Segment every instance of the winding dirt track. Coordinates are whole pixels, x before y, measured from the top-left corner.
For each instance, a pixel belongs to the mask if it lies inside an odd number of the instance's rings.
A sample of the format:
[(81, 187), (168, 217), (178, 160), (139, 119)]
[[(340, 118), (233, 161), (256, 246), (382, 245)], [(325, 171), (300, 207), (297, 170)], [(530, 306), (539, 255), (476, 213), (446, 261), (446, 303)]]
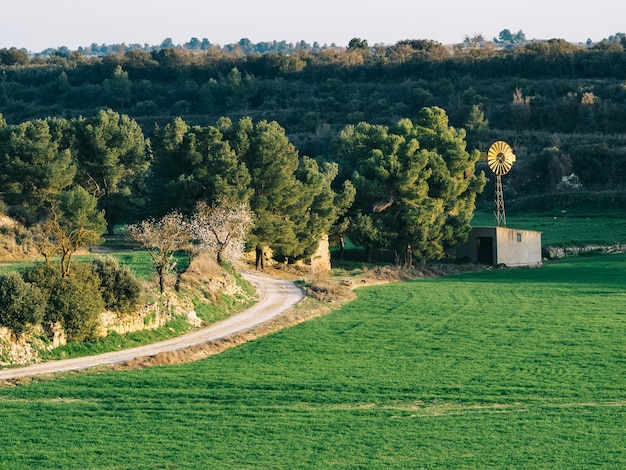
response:
[(252, 272), (242, 272), (243, 277), (255, 286), (259, 300), (255, 305), (240, 313), (206, 328), (194, 331), (176, 338), (144, 346), (92, 356), (58, 361), (52, 361), (20, 368), (0, 370), (0, 380), (5, 380), (31, 376), (84, 369), (101, 365), (113, 364), (132, 360), (138, 358), (150, 356), (160, 353), (174, 351), (217, 340), (254, 327), (268, 321), (284, 312), (302, 300), (305, 295), (301, 289), (291, 282)]

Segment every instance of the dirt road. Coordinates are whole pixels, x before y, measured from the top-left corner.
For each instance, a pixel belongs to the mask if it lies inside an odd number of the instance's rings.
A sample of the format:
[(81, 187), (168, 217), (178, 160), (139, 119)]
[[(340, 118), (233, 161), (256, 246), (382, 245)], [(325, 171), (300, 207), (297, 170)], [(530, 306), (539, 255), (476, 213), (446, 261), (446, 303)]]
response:
[(0, 380), (4, 380), (60, 372), (84, 369), (100, 365), (113, 364), (153, 355), (164, 352), (174, 351), (191, 347), (199, 344), (217, 340), (254, 327), (279, 315), (298, 303), (304, 296), (304, 292), (293, 283), (252, 272), (243, 272), (243, 276), (255, 286), (259, 299), (255, 305), (240, 313), (209, 327), (194, 331), (176, 338), (140, 347), (93, 356), (57, 361), (52, 361), (20, 368), (0, 370)]

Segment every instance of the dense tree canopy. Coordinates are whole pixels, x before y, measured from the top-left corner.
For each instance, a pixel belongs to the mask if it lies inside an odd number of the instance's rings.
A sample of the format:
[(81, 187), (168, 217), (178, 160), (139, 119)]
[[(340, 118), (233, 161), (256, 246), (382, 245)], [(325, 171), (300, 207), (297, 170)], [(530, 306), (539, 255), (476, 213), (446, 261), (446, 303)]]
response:
[[(8, 213), (30, 225), (42, 221), (60, 195), (78, 184), (98, 198), (98, 210), (104, 209), (109, 229), (150, 216), (159, 217), (174, 209), (190, 215), (199, 200), (211, 204), (220, 198), (251, 206), (256, 220), (249, 242), (254, 248), (271, 247), (277, 258), (291, 260), (311, 255), (317, 235), (326, 231), (340, 241), (347, 232), (362, 245), (395, 253), (401, 259), (440, 257), (466, 230), (466, 220), (480, 187), (480, 177), (468, 177), (473, 156), (495, 140), (506, 140), (514, 146), (519, 163), (506, 179), (507, 198), (575, 189), (621, 189), (626, 168), (624, 75), (626, 71), (625, 34), (619, 33), (595, 44), (573, 44), (559, 39), (531, 40), (522, 32), (505, 29), (492, 42), (478, 34), (452, 46), (425, 39), (408, 39), (392, 45), (371, 44), (364, 38), (353, 38), (347, 47), (241, 41), (223, 47), (196, 38), (181, 47), (167, 40), (157, 47), (92, 45), (79, 51), (61, 49), (25, 59), (22, 51), (2, 50), (0, 68), (0, 162), (0, 190)], [(398, 201), (420, 197), (422, 203), (400, 208)], [(438, 227), (435, 234), (414, 227)]]
[(250, 196), (250, 175), (244, 163), (233, 149), (223, 132), (230, 129), (232, 123), (228, 120), (219, 121), (215, 126), (189, 126), (180, 117), (162, 127), (158, 125), (152, 142), (155, 157), (150, 184), (153, 210), (157, 212), (164, 212), (176, 208), (190, 214), (198, 200), (213, 202), (219, 198), (225, 198), (234, 202), (247, 203)]
[(401, 120), (392, 128), (364, 123), (344, 129), (335, 144), (336, 159), (346, 167), (354, 169), (351, 179), (356, 189), (355, 202), (351, 210), (352, 222), (349, 232), (352, 241), (369, 249), (392, 252), (397, 260), (410, 266), (414, 257), (422, 261), (440, 258), (466, 236), (473, 213), (475, 198), (484, 185), (483, 177), (474, 174), (474, 164), (478, 157), (477, 153), (470, 154), (465, 150), (464, 130), (458, 131), (449, 125), (447, 116), (441, 108), (424, 108), (415, 123), (407, 119)]
[(261, 121), (255, 124), (248, 118), (228, 127), (226, 122), (222, 123), (226, 136), (231, 139), (233, 147), (250, 174), (250, 207), (254, 215), (254, 225), (247, 243), (257, 251), (257, 266), (262, 266), (264, 247), (270, 247), (278, 259), (298, 259), (311, 254), (316, 249), (320, 233), (327, 232), (334, 220), (334, 212), (328, 207), (332, 197), (330, 174), (321, 173), (317, 163), (309, 158), (300, 157), (297, 150), (287, 137), (283, 128), (276, 122)]
[(2, 169), (0, 177), (0, 186), (5, 202), (16, 209), (14, 215), (27, 223), (37, 222), (61, 192), (72, 185), (76, 172), (76, 165), (68, 145), (65, 141), (65, 131), (69, 125), (66, 120), (49, 119), (29, 121), (0, 129), (0, 165)]
[(114, 225), (132, 210), (133, 206), (141, 203), (141, 198), (137, 197), (145, 182), (145, 175), (150, 163), (150, 157), (143, 131), (136, 122), (125, 115), (121, 115), (111, 110), (101, 110), (94, 118), (79, 118), (74, 122), (75, 128), (74, 150), (78, 166), (77, 181), (98, 198), (98, 206), (105, 211), (109, 234), (113, 232)]

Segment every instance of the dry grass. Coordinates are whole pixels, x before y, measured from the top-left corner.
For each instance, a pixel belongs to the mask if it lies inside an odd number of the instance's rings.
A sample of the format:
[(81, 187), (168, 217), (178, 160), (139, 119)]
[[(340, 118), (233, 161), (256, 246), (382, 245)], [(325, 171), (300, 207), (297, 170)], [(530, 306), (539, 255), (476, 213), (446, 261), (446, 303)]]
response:
[(223, 276), (223, 269), (218, 264), (214, 257), (208, 254), (203, 252), (192, 260), (189, 267), (183, 276), (183, 279), (190, 282), (200, 282), (208, 277)]
[(32, 241), (32, 236), (28, 230), (14, 220), (4, 215), (0, 215), (0, 261), (15, 261), (39, 255), (35, 245)]
[(182, 286), (190, 288), (193, 291), (199, 291), (210, 302), (216, 302), (222, 293), (233, 294), (239, 291), (236, 283), (234, 277), (223, 269), (212, 256), (206, 253), (202, 253), (194, 258), (186, 272), (182, 276)]

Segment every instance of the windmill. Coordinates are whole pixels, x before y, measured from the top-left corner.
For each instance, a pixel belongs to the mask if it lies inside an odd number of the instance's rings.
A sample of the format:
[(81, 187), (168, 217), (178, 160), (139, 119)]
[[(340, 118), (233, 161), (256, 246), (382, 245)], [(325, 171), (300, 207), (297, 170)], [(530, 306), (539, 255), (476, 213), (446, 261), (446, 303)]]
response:
[(500, 266), (515, 267), (528, 266), (537, 267), (542, 265), (541, 231), (507, 228), (502, 183), (502, 176), (508, 173), (516, 161), (516, 157), (508, 143), (501, 141), (496, 141), (489, 148), (487, 152), (480, 154), (479, 160), (487, 163), (490, 170), (496, 175), (495, 188), (495, 215), (497, 222), (497, 226), (472, 226), (466, 242), (460, 244), (457, 248), (457, 258), (490, 266)]
[(506, 217), (503, 192), (502, 180), (502, 176), (509, 172), (516, 158), (510, 146), (505, 141), (496, 141), (490, 147), (486, 154), (481, 154), (481, 160), (486, 161), (491, 171), (496, 175), (495, 194), (494, 200), (495, 206), (494, 214), (496, 218), (497, 225), (506, 227)]

